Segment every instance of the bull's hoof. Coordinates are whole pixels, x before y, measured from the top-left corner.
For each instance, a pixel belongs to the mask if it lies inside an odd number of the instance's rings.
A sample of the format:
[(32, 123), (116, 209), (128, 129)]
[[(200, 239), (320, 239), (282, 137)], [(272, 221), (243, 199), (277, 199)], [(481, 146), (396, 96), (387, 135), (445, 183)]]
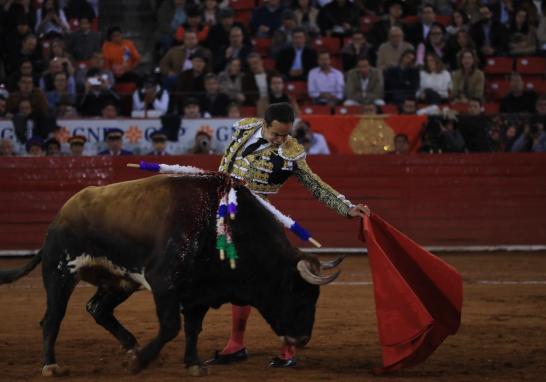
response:
[(193, 365), (188, 367), (188, 374), (193, 377), (200, 377), (208, 375), (208, 369), (205, 367), (198, 365)]
[(124, 363), (124, 365), (130, 373), (135, 374), (139, 373), (142, 369), (141, 363), (140, 362), (138, 350), (134, 349), (132, 349), (126, 352), (126, 359)]
[(57, 364), (48, 364), (50, 365), (45, 365), (42, 369), (42, 375), (45, 377), (61, 377), (69, 375), (69, 369), (64, 367), (61, 367)]
[(269, 367), (272, 368), (290, 368), (295, 366), (296, 362), (295, 358), (285, 359), (283, 359), (279, 357), (276, 357), (270, 362)]

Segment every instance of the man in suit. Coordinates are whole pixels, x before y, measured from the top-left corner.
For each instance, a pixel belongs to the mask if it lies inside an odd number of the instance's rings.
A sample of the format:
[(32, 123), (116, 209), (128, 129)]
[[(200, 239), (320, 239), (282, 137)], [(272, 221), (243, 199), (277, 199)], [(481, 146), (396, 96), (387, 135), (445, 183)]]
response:
[(105, 134), (105, 138), (107, 143), (107, 149), (103, 151), (98, 153), (98, 155), (122, 156), (129, 155), (133, 155), (132, 151), (124, 150), (123, 145), (122, 138), (124, 134), (123, 130), (116, 128), (108, 129)]
[(481, 59), (491, 56), (504, 55), (508, 50), (508, 30), (498, 21), (494, 20), (491, 8), (487, 5), (481, 5), (479, 9), (480, 15), (480, 21), (473, 25), (470, 31), (470, 34), (474, 42), (475, 46), (479, 48), (478, 52)]
[(436, 14), (435, 10), (433, 6), (429, 4), (424, 4), (421, 9), (420, 16), (420, 20), (417, 24), (408, 27), (407, 34), (408, 41), (414, 46), (417, 47), (419, 43), (423, 42), (425, 41), (432, 26), (436, 21)]
[(201, 112), (210, 114), (213, 117), (225, 117), (227, 114), (227, 108), (230, 101), (229, 97), (225, 94), (220, 92), (218, 79), (214, 73), (209, 73), (205, 76), (204, 81), (205, 93), (199, 99), (199, 104)]
[(276, 69), (286, 77), (290, 81), (305, 81), (310, 70), (317, 66), (317, 62), (318, 60), (316, 51), (306, 46), (306, 33), (304, 29), (300, 27), (292, 29), (292, 46), (286, 48), (280, 51), (277, 57), (276, 64)]
[(345, 85), (345, 90), (346, 98), (345, 105), (357, 105), (369, 101), (374, 102), (383, 99), (384, 91), (383, 76), (381, 71), (371, 66), (367, 57), (361, 57), (358, 62), (357, 67), (349, 71)]

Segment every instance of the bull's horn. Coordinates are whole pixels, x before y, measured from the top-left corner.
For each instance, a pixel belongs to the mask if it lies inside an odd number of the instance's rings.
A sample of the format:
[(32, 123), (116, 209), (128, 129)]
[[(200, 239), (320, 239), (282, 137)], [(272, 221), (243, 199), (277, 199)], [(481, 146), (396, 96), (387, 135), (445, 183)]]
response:
[(323, 270), (327, 270), (332, 269), (336, 267), (344, 260), (345, 256), (340, 256), (333, 260), (325, 262), (321, 262), (321, 269)]
[(297, 264), (297, 268), (302, 278), (307, 282), (313, 285), (324, 285), (330, 283), (336, 279), (342, 271), (339, 270), (333, 274), (328, 276), (321, 276), (314, 274), (309, 268), (309, 263), (305, 260), (300, 260)]

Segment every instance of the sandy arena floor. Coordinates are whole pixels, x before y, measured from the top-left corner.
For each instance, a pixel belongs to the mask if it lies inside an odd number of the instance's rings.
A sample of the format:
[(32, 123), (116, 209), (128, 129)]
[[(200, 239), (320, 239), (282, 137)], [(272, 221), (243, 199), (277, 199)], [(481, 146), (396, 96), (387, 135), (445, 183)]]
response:
[[(441, 256), (461, 271), (465, 281), (465, 298), (462, 324), (458, 334), (450, 338), (423, 364), (386, 377), (373, 377), (368, 370), (380, 364), (380, 357), (372, 289), (367, 258), (363, 256), (351, 256), (344, 261), (342, 275), (336, 284), (322, 288), (313, 338), (307, 348), (298, 352), (298, 367), (288, 370), (270, 370), (265, 367), (280, 345), (277, 339), (261, 317), (254, 311), (249, 323), (247, 343), (251, 356), (247, 362), (238, 365), (209, 367), (210, 375), (201, 379), (208, 382), (225, 381), (368, 381), (384, 379), (391, 381), (544, 381), (546, 374), (546, 253), (520, 253), (449, 254)], [(128, 374), (121, 365), (123, 358), (115, 338), (95, 324), (84, 305), (94, 292), (94, 287), (81, 283), (72, 296), (57, 344), (57, 357), (60, 365), (70, 367), (71, 375), (63, 380), (76, 381), (170, 381), (190, 380), (181, 362), (184, 338), (182, 334), (164, 348), (159, 360), (137, 377)], [(41, 381), (41, 331), (38, 324), (44, 312), (45, 297), (39, 269), (14, 284), (0, 286), (0, 381), (30, 380)], [(158, 326), (149, 292), (138, 292), (117, 310), (118, 317), (137, 337), (142, 345), (155, 335)], [(206, 319), (200, 339), (200, 354), (204, 360), (225, 343), (230, 331), (230, 308), (225, 306), (217, 311), (211, 310)], [(22, 259), (0, 260), (0, 268), (15, 267), (27, 261)]]

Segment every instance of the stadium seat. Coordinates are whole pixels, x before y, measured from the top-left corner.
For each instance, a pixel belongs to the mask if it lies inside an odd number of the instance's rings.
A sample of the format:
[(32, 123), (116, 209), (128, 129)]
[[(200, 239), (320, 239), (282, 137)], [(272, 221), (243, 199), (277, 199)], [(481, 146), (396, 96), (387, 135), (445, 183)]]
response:
[(271, 58), (264, 58), (262, 59), (264, 68), (267, 71), (273, 71), (275, 68), (275, 60)]
[(381, 108), (382, 114), (388, 114), (395, 115), (399, 114), (399, 110), (397, 105), (395, 104), (386, 104), (380, 107)]
[(500, 105), (498, 103), (494, 102), (488, 102), (484, 104), (484, 113), (487, 114), (496, 114), (498, 113), (500, 109)]
[(436, 22), (444, 27), (446, 27), (450, 25), (452, 21), (452, 17), (451, 16), (443, 15), (437, 15), (436, 18)]
[(254, 117), (256, 116), (257, 108), (253, 106), (242, 106), (244, 107), (240, 107), (240, 111), (241, 117)]
[(252, 11), (248, 10), (243, 10), (239, 11), (236, 11), (235, 14), (234, 20), (241, 23), (242, 24), (246, 27), (250, 26), (250, 22), (252, 17)]
[(252, 40), (253, 47), (254, 45), (254, 50), (262, 56), (269, 56), (269, 50), (272, 42), (272, 38), (256, 38)]
[(489, 74), (510, 74), (513, 70), (513, 59), (510, 57), (491, 57), (486, 59), (486, 65), (484, 68), (484, 73)]
[(546, 80), (542, 79), (527, 79), (529, 80), (525, 80), (525, 88), (529, 90), (533, 90), (539, 94), (546, 94)]
[(327, 105), (305, 105), (301, 107), (301, 109), (302, 113), (308, 115), (330, 115), (331, 113), (331, 106)]
[(500, 79), (502, 80), (486, 80), (486, 97), (488, 100), (492, 100), (496, 101), (500, 99), (509, 93), (510, 89), (510, 85), (508, 80)]
[(295, 81), (287, 83), (286, 88), (288, 95), (293, 97), (297, 99), (298, 101), (303, 100), (307, 98), (307, 83), (304, 81)]
[(253, 10), (255, 7), (255, 0), (230, 0), (229, 3), (229, 7), (236, 11), (243, 10)]
[(125, 83), (118, 83), (114, 84), (113, 89), (114, 91), (120, 95), (132, 95), (133, 93), (137, 88), (137, 84), (133, 82), (127, 82)]
[(335, 114), (338, 115), (356, 115), (361, 114), (361, 110), (362, 106), (358, 105), (353, 105), (355, 106), (339, 106), (335, 107)]
[(402, 18), (402, 22), (407, 25), (416, 24), (419, 22), (419, 17), (415, 15), (416, 16), (413, 16), (409, 15), (411, 16), (406, 16)]
[(516, 71), (521, 74), (542, 75), (546, 75), (546, 58), (538, 57), (522, 57), (516, 59)]
[(466, 113), (468, 108), (468, 104), (465, 102), (454, 102), (449, 105), (449, 107), (450, 109), (462, 114)]
[(340, 47), (340, 39), (336, 37), (320, 37), (312, 40), (312, 47), (318, 51), (322, 50), (326, 50), (332, 54), (336, 54), (339, 53)]

